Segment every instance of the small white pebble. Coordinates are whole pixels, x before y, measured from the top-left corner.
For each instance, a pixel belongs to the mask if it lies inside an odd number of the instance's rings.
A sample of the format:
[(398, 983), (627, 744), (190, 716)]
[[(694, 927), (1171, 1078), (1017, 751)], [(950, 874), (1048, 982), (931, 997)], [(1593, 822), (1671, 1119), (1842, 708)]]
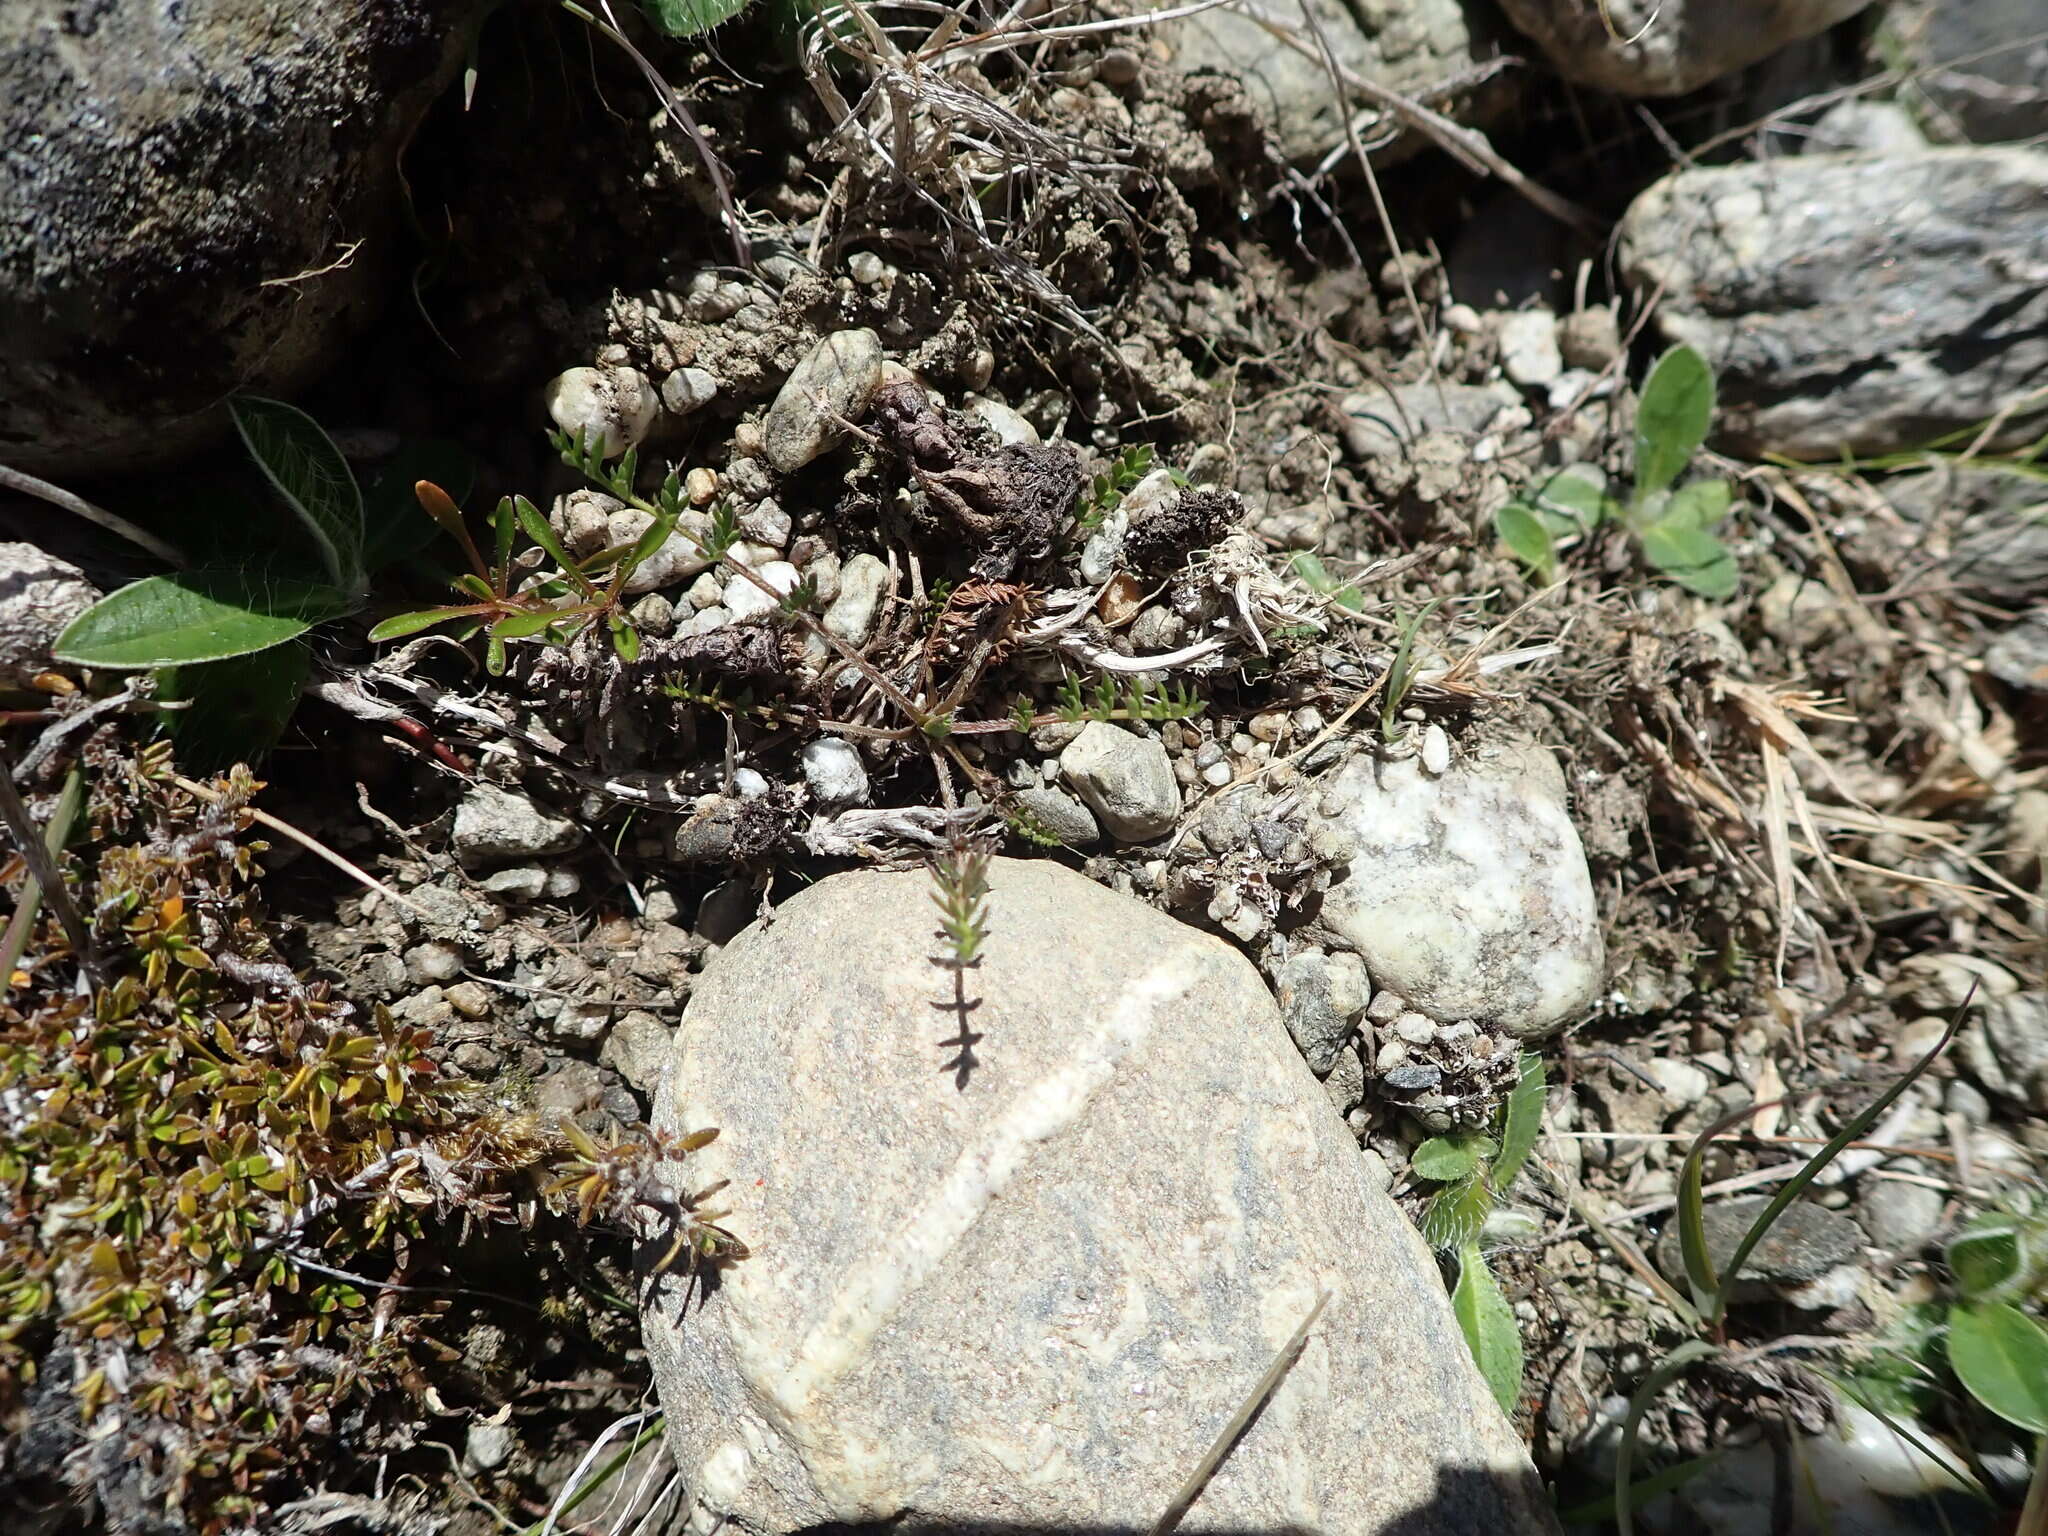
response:
[(1423, 767), (1432, 776), (1441, 776), (1450, 765), (1450, 744), (1447, 734), (1440, 725), (1430, 724), (1424, 731), (1421, 743), (1420, 756)]

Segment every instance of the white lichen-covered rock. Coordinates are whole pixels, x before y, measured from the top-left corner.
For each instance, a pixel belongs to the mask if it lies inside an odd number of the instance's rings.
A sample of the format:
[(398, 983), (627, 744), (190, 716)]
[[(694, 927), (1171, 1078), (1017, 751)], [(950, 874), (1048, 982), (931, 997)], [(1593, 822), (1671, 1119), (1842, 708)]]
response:
[[(1179, 1526), (1184, 1532), (1289, 1531), (1337, 1536), (1518, 1536), (1555, 1529), (1523, 1451), (1471, 1364), (1428, 1251), (1396, 1207), (1368, 1182), (1355, 1145), (1292, 1045), (1256, 972), (1234, 949), (1048, 861), (993, 861), (985, 950), (956, 1015), (952, 974), (935, 965), (931, 881), (923, 872), (854, 871), (807, 888), (723, 949), (698, 979), (656, 1107), (658, 1129), (722, 1131), (673, 1174), (687, 1189), (724, 1179), (722, 1225), (753, 1250), (699, 1291), (679, 1272), (654, 1287), (642, 1317), (672, 1447), (696, 1502), (691, 1529), (782, 1534), (833, 1522), (887, 1522), (901, 1536), (971, 1528), (1148, 1530), (1318, 1300), (1330, 1297), (1301, 1354)], [(971, 1067), (960, 1059), (962, 1022), (973, 1038)]]
[(1811, 37), (1863, 9), (1870, 0), (1600, 0), (1500, 0), (1510, 20), (1541, 46), (1555, 68), (1568, 80), (1627, 95), (1658, 97), (1682, 94), (1753, 63), (1787, 45)]
[(882, 382), (884, 357), (881, 341), (873, 330), (862, 329), (837, 332), (823, 338), (787, 377), (761, 426), (765, 458), (778, 473), (794, 473), (814, 460), (843, 435), (842, 421), (857, 421), (864, 413)]
[(1532, 744), (1513, 742), (1466, 749), (1440, 776), (1429, 775), (1414, 757), (1383, 762), (1365, 753), (1351, 758), (1321, 786), (1310, 838), (1319, 857), (1342, 868), (1325, 897), (1320, 922), (1334, 939), (1364, 959), (1375, 993), (1390, 992), (1438, 1022), (1471, 1020), (1516, 1037), (1539, 1037), (1562, 1027), (1591, 1004), (1603, 979), (1605, 945), (1581, 840), (1568, 816), (1563, 776), (1549, 755)]
[(548, 383), (543, 400), (556, 427), (574, 439), (602, 444), (602, 456), (610, 458), (641, 442), (659, 414), (660, 401), (652, 383), (635, 369), (578, 367), (567, 370)]
[(26, 542), (0, 542), (0, 685), (19, 687), (53, 666), (51, 648), (67, 626), (99, 598), (99, 592), (78, 568)]
[(863, 552), (845, 562), (838, 576), (838, 592), (827, 608), (822, 623), (832, 635), (855, 646), (864, 644), (873, 632), (881, 603), (889, 584), (889, 566), (876, 556)]

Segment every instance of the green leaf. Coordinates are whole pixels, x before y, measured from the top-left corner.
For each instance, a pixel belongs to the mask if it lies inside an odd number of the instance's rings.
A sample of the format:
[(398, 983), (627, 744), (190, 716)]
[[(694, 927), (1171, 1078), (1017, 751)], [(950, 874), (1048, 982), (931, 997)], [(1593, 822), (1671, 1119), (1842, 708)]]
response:
[(1960, 1294), (1967, 1300), (1994, 1298), (2023, 1273), (2023, 1257), (2019, 1224), (2006, 1212), (1988, 1212), (1974, 1219), (1946, 1245), (1945, 1255)]
[(524, 495), (514, 498), (514, 506), (520, 526), (543, 550), (561, 571), (572, 580), (587, 594), (594, 593), (596, 589), (568, 553), (544, 515)]
[(710, 30), (744, 10), (749, 0), (642, 0), (643, 9), (660, 29), (675, 38), (688, 38)]
[(1454, 1313), (1481, 1374), (1503, 1412), (1512, 1414), (1520, 1395), (1524, 1365), (1523, 1347), (1513, 1314), (1476, 1245), (1468, 1242), (1458, 1250), (1459, 1276), (1452, 1298)]
[(1728, 482), (1719, 480), (1703, 480), (1689, 483), (1671, 494), (1656, 526), (1690, 527), (1702, 531), (1712, 530), (1727, 516), (1732, 500), (1732, 488)]
[(2048, 1330), (2008, 1302), (1955, 1307), (1951, 1313), (1947, 1344), (1949, 1361), (1963, 1387), (1984, 1407), (2009, 1422), (2036, 1433), (2048, 1433)]
[(1432, 1247), (1440, 1251), (1459, 1248), (1475, 1240), (1493, 1204), (1493, 1196), (1484, 1181), (1475, 1175), (1440, 1189), (1432, 1198), (1426, 1209), (1422, 1226), (1425, 1237)]
[(353, 596), (364, 590), (364, 510), (360, 491), (339, 449), (310, 416), (282, 402), (237, 394), (227, 402), (235, 424), (257, 465), (298, 517), (315, 544), (332, 585)]
[(1521, 1170), (1540, 1132), (1545, 1105), (1545, 1073), (1541, 1058), (1534, 1053), (1525, 1053), (1519, 1058), (1517, 1084), (1510, 1094), (1503, 1119), (1499, 1152), (1489, 1176), (1496, 1192), (1505, 1193)]
[(563, 614), (551, 608), (508, 615), (492, 624), (490, 632), (493, 637), (502, 640), (524, 639), (541, 633), (563, 618)]
[(248, 572), (190, 571), (147, 578), (115, 591), (73, 620), (53, 646), (53, 656), (69, 663), (115, 669), (137, 669), (215, 661), (260, 651), (294, 638), (317, 623), (342, 616), (354, 608), (351, 598), (331, 587), (283, 578), (262, 578)]
[(1554, 534), (1581, 533), (1620, 515), (1621, 508), (1608, 494), (1603, 479), (1594, 479), (1592, 471), (1584, 468), (1566, 468), (1551, 476), (1537, 493), (1534, 509)]
[(1708, 599), (1723, 599), (1735, 592), (1740, 574), (1731, 554), (1716, 536), (1701, 529), (1666, 520), (1645, 529), (1642, 535), (1643, 556), (1659, 571), (1688, 590)]
[(1557, 565), (1553, 534), (1537, 512), (1521, 502), (1509, 502), (1496, 512), (1495, 525), (1498, 536), (1512, 555), (1528, 568), (1546, 585), (1555, 580)]
[(452, 440), (429, 438), (406, 439), (378, 470), (364, 493), (364, 570), (373, 573), (416, 555), (429, 544), (438, 526), (422, 508), (413, 488), (419, 480), (428, 480), (441, 487), (458, 506), (470, 493), (476, 477), (476, 459)]
[(393, 615), (369, 630), (368, 639), (373, 642), (381, 642), (405, 637), (436, 625), (456, 618), (472, 616), (479, 612), (478, 605), (460, 605)]
[(1431, 1137), (1416, 1147), (1411, 1158), (1411, 1167), (1419, 1176), (1447, 1183), (1462, 1179), (1473, 1172), (1482, 1158), (1491, 1156), (1499, 1149), (1491, 1139), (1475, 1134)]
[(1660, 357), (1641, 389), (1637, 418), (1635, 460), (1635, 498), (1639, 504), (1644, 497), (1670, 486), (1707, 437), (1715, 407), (1715, 384), (1711, 368), (1696, 350), (1680, 343)]
[(640, 639), (636, 628), (621, 615), (615, 613), (608, 616), (607, 621), (614, 650), (621, 661), (630, 664), (638, 660), (640, 653)]
[(167, 714), (169, 734), (178, 745), (180, 762), (189, 772), (218, 773), (238, 762), (255, 763), (273, 746), (288, 724), (311, 670), (311, 649), (303, 643), (290, 642), (258, 652), (209, 663), (165, 669), (159, 685), (159, 699), (185, 702), (185, 708)]

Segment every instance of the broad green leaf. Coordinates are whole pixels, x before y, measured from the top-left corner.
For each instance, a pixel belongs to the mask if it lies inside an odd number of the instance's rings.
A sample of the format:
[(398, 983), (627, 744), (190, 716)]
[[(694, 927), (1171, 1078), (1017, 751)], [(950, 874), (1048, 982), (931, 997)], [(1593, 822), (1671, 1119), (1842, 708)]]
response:
[(2007, 1302), (1952, 1308), (1947, 1343), (1949, 1362), (1961, 1384), (1983, 1406), (2009, 1422), (2036, 1433), (2048, 1433), (2048, 1329)]
[(1459, 1276), (1452, 1298), (1454, 1313), (1481, 1374), (1503, 1412), (1512, 1414), (1520, 1396), (1524, 1365), (1523, 1349), (1515, 1318), (1476, 1245), (1467, 1243), (1458, 1250)]
[(1637, 415), (1634, 494), (1637, 501), (1672, 484), (1705, 440), (1715, 409), (1715, 384), (1711, 368), (1696, 350), (1682, 343), (1670, 349), (1654, 365), (1641, 390)]
[(1447, 1183), (1461, 1179), (1472, 1173), (1482, 1158), (1490, 1156), (1499, 1149), (1489, 1138), (1469, 1134), (1432, 1137), (1416, 1147), (1410, 1165), (1419, 1176)]
[(744, 10), (749, 0), (642, 0), (643, 8), (658, 27), (672, 37), (688, 38), (710, 30)]
[(1426, 1208), (1421, 1230), (1432, 1247), (1440, 1251), (1460, 1248), (1476, 1239), (1493, 1204), (1493, 1196), (1483, 1180), (1475, 1174), (1435, 1192)]
[(1512, 555), (1528, 568), (1547, 586), (1556, 577), (1556, 557), (1552, 532), (1536, 512), (1521, 502), (1510, 502), (1495, 512), (1496, 533)]
[(1302, 551), (1292, 557), (1290, 563), (1293, 570), (1311, 589), (1320, 594), (1328, 593), (1335, 587), (1335, 582), (1318, 556), (1312, 552)]
[(427, 480), (442, 488), (457, 506), (466, 499), (474, 484), (477, 463), (472, 455), (456, 443), (436, 437), (404, 440), (394, 454), (379, 468), (364, 492), (365, 537), (363, 563), (365, 571), (373, 573), (416, 555), (429, 544), (437, 530), (435, 521), (422, 508), (413, 488), (418, 481)]
[(1975, 1218), (1946, 1245), (1945, 1255), (1960, 1295), (1971, 1300), (1994, 1297), (2020, 1275), (2023, 1269), (2020, 1226), (2008, 1213), (1990, 1212)]
[(311, 670), (311, 647), (297, 640), (246, 655), (207, 663), (166, 669), (160, 682), (159, 698), (185, 702), (186, 707), (168, 714), (168, 731), (178, 747), (180, 762), (189, 771), (210, 773), (224, 770), (238, 762), (254, 763), (269, 751), (288, 724)]
[(1521, 1170), (1540, 1132), (1545, 1104), (1545, 1074), (1541, 1058), (1534, 1053), (1524, 1053), (1519, 1059), (1517, 1084), (1510, 1094), (1503, 1119), (1499, 1153), (1491, 1170), (1490, 1177), (1495, 1191), (1505, 1194)]
[(1726, 517), (1732, 503), (1732, 488), (1727, 481), (1703, 480), (1689, 483), (1671, 494), (1656, 525), (1687, 527), (1709, 532)]
[(297, 515), (316, 546), (331, 584), (352, 595), (364, 590), (364, 513), (361, 493), (340, 451), (311, 417), (284, 402), (240, 395), (229, 398), (229, 409), (242, 438), (262, 472)]
[(1711, 599), (1726, 598), (1736, 590), (1739, 573), (1731, 554), (1716, 536), (1698, 528), (1662, 521), (1644, 530), (1642, 537), (1643, 555), (1658, 571), (1692, 592)]
[(1537, 493), (1535, 509), (1555, 534), (1581, 533), (1619, 516), (1622, 508), (1607, 493), (1604, 478), (1593, 478), (1597, 471), (1573, 466), (1560, 471), (1548, 479)]
[(215, 661), (260, 651), (293, 639), (317, 623), (342, 616), (355, 606), (349, 597), (335, 588), (299, 581), (231, 571), (193, 571), (146, 578), (108, 595), (73, 621), (53, 645), (53, 656), (69, 663), (115, 669), (138, 669)]

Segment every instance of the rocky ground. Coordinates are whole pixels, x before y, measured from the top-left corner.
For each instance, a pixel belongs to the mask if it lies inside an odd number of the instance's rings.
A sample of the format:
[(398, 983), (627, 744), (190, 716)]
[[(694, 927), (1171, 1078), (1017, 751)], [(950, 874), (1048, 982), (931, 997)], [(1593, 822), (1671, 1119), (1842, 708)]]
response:
[[(249, 133), (249, 82), (77, 132), (6, 195), (75, 237), (4, 265), (1, 422), (0, 581), (4, 743), (29, 823), (69, 827), (73, 903), (24, 903), (38, 869), (17, 857), (0, 1038), (0, 1483), (38, 1531), (1141, 1527), (1192, 1488), (1188, 1528), (1441, 1531), (1607, 1522), (1624, 1417), (1648, 1382), (1634, 1465), (1690, 1478), (1640, 1493), (1636, 1524), (1671, 1531), (2010, 1529), (2034, 1443), (1946, 1363), (1951, 1322), (1985, 1298), (2040, 1316), (2048, 1129), (2041, 432), (2048, 414), (2048, 90), (2029, 6), (1412, 1), (1363, 24), (1344, 7), (1232, 8), (1149, 25), (1085, 15), (866, 13), (837, 36), (752, 14), (695, 43), (537, 8), (337, 14), (294, 42), (293, 79), (363, 81), (346, 143), (296, 128), (297, 205), (224, 149), (208, 162), (216, 204), (137, 184), (125, 150)], [(355, 611), (309, 631), (258, 775), (208, 776), (262, 749), (261, 689), (62, 663), (59, 634), (100, 591), (159, 567), (50, 481), (208, 563), (272, 564), (295, 535), (205, 407), (233, 388), (294, 396), (401, 511)], [(1958, 1038), (1785, 1211), (1720, 1321), (1698, 1317), (1673, 1214), (1701, 1131), (1707, 1249), (1725, 1264), (1762, 1201), (1932, 1049), (1967, 1002)], [(1728, 490), (1729, 514), (1673, 554), (1650, 462), (1674, 439), (1644, 378), (1681, 342), (1716, 376), (1712, 434), (1662, 479)], [(22, 7), (22, 109), (209, 55), (142, 31), (104, 61)], [(447, 488), (485, 552), (502, 495), (507, 551), (451, 598), (463, 554), (402, 492), (422, 476)], [(1594, 527), (1556, 516), (1564, 470), (1630, 510)], [(1547, 561), (1504, 538), (1519, 507), (1551, 515)], [(1262, 1409), (1222, 1464), (1185, 1486), (1238, 1408)], [(1975, 1291), (1969, 1245), (2005, 1244), (2007, 1278)], [(362, 230), (362, 266), (307, 231)]]

